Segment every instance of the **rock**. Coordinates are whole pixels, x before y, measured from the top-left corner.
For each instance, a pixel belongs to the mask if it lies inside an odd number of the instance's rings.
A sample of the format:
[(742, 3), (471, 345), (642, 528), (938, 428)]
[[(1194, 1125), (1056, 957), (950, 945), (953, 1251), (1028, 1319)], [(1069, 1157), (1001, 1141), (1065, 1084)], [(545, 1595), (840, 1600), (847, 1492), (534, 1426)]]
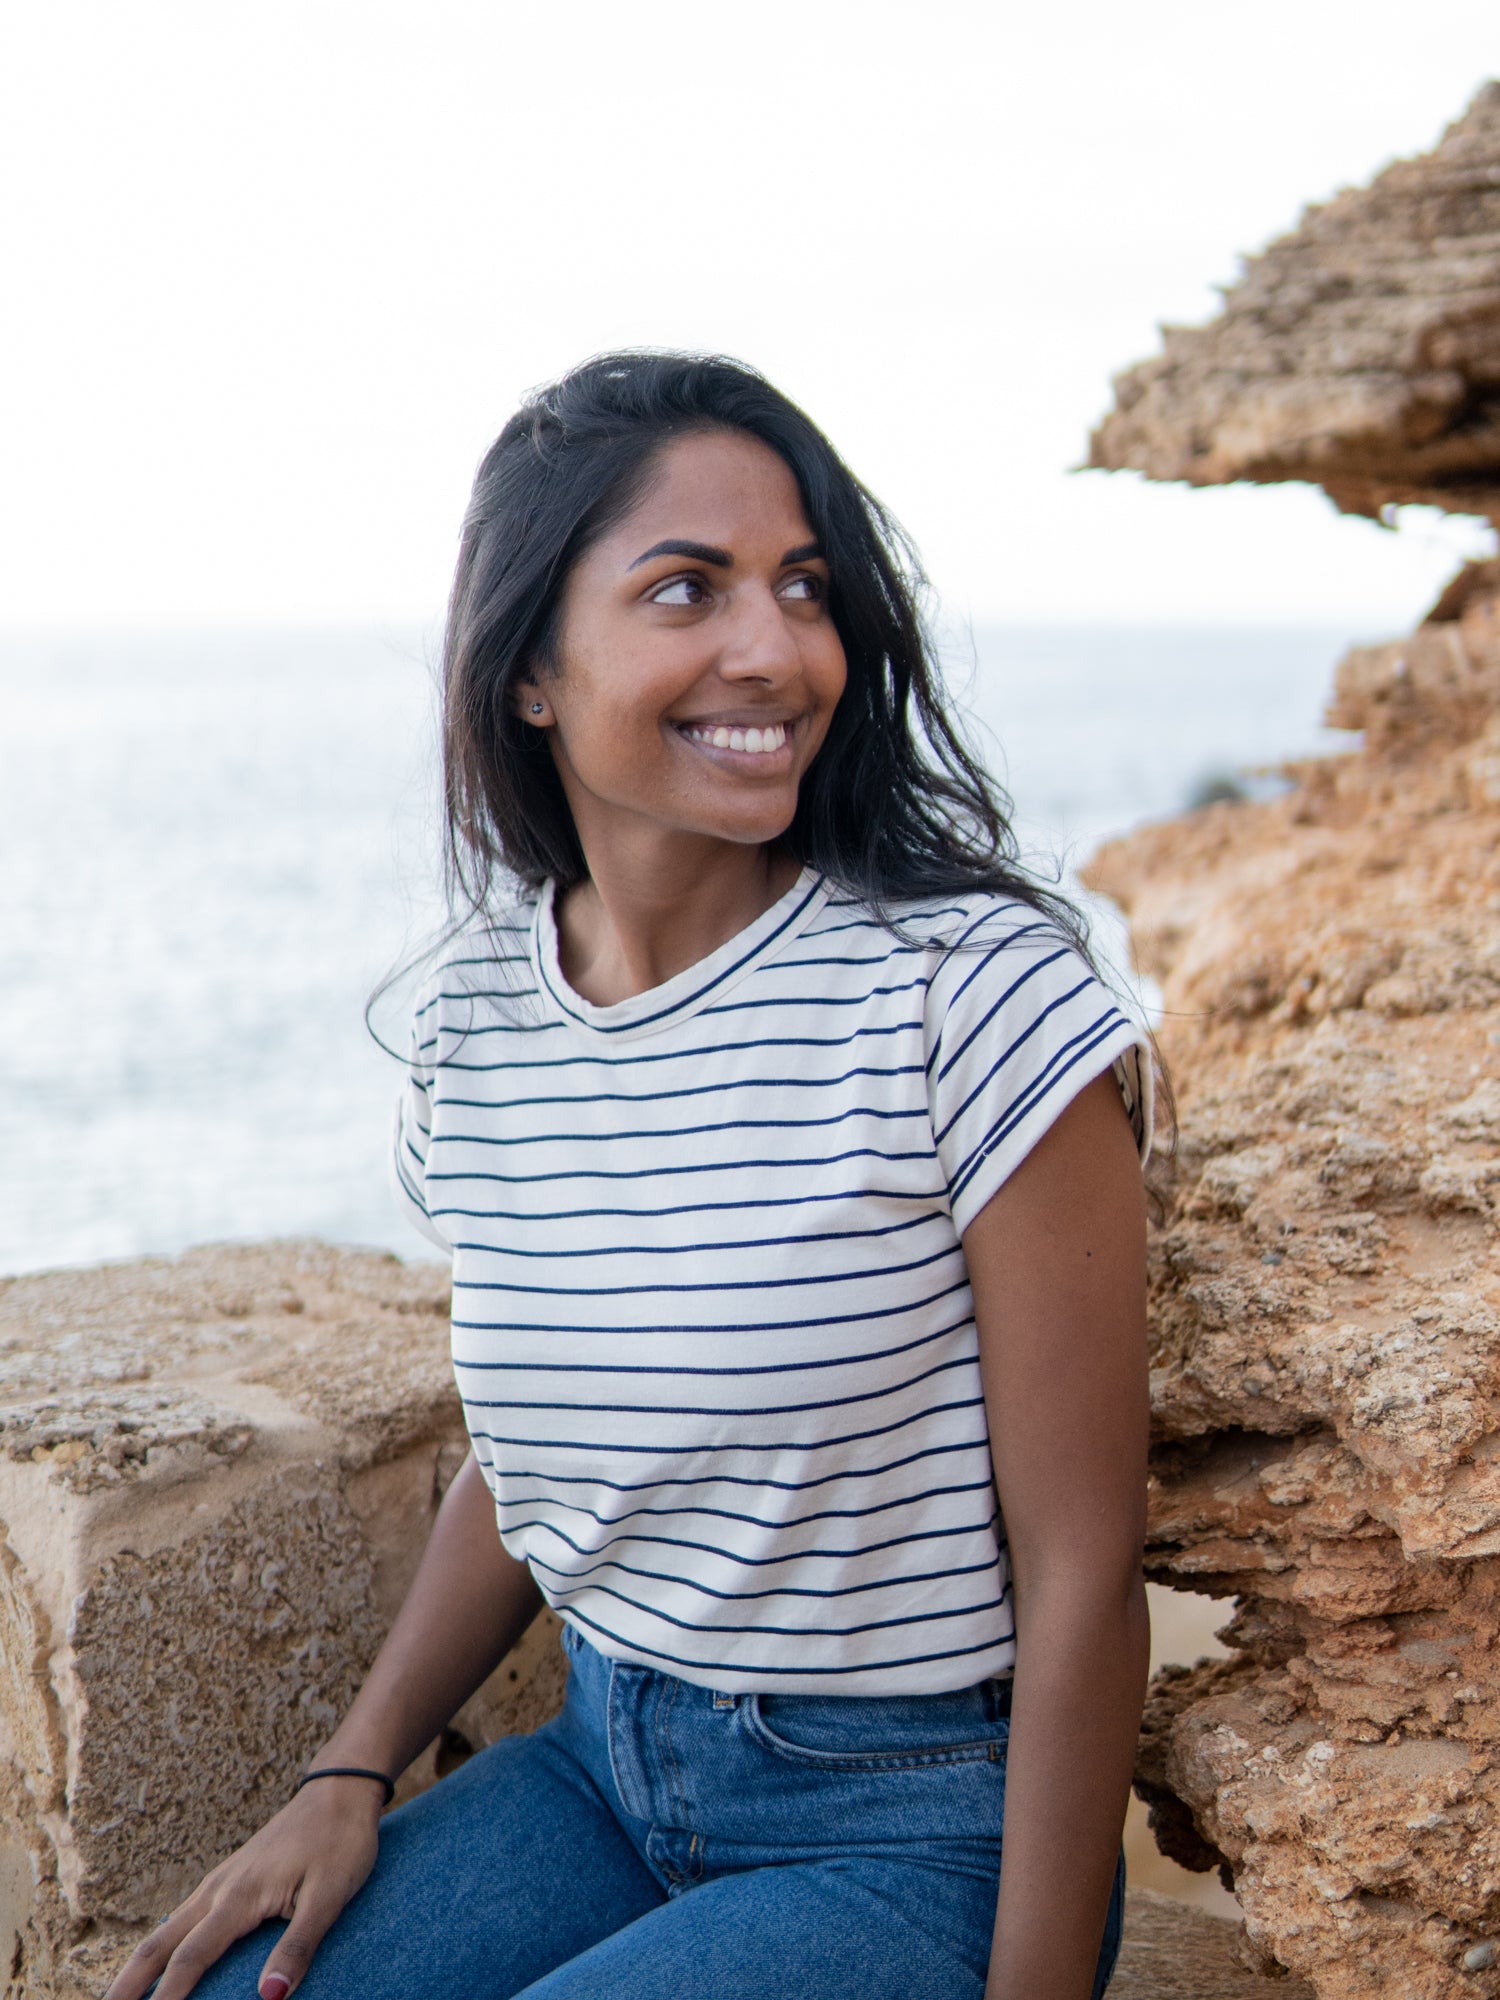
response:
[[(12, 1967), (8, 1995), (96, 1995), (133, 1941), (288, 1796), (299, 1770), (347, 1705), (409, 1580), (441, 1494), (467, 1449), (448, 1358), (446, 1270), (307, 1242), (198, 1250), (181, 1257), (0, 1282), (0, 1748), (0, 1964)], [(403, 1797), (506, 1729), (531, 1727), (554, 1708), (563, 1683), (555, 1620), (545, 1613), (514, 1655), (402, 1780)]]
[(1114, 409), (1093, 435), (1089, 464), (1193, 484), (1300, 479), (1319, 484), (1344, 511), (1373, 516), (1391, 504), (1417, 501), (1500, 520), (1500, 85), (1490, 83), (1429, 155), (1394, 163), (1366, 189), (1347, 191), (1306, 213), (1297, 229), (1248, 262), (1240, 281), (1225, 292), (1222, 313), (1205, 328), (1164, 328), (1162, 353), (1116, 378)]
[(1357, 752), (1299, 767), (1291, 791), (1267, 804), (1219, 804), (1102, 849), (1089, 879), (1127, 911), (1140, 964), (1163, 984), (1163, 1048), (1176, 1085), (1180, 1140), (1161, 1178), (1165, 1219), (1152, 1248), (1153, 1456), (1148, 1571), (1157, 1581), (1240, 1601), (1225, 1635), (1234, 1657), (1158, 1675), (1149, 1705), (1138, 1784), (1165, 1852), (1189, 1868), (1225, 1865), (1244, 1909), (1250, 1949), (1335, 2000), (1500, 1994), (1500, 1414), (1500, 795), (1485, 775), (1500, 743), (1500, 600), (1474, 595), (1457, 618), (1395, 648), (1362, 649), (1340, 671), (1333, 712), (1366, 734)]
[[(1268, 804), (1222, 803), (1105, 848), (1090, 878), (1128, 911), (1137, 959), (1164, 987), (1163, 1045), (1176, 1079), (1181, 1139), (1162, 1186), (1166, 1222), (1153, 1248), (1153, 1461), (1149, 1569), (1158, 1581), (1238, 1600), (1227, 1659), (1159, 1674), (1149, 1701), (1138, 1784), (1164, 1850), (1187, 1867), (1222, 1867), (1242, 1901), (1251, 1953), (1308, 1981), (1322, 2000), (1500, 1995), (1500, 928), (1500, 560), (1467, 564), (1409, 639), (1353, 650), (1340, 665), (1328, 720), (1361, 736), (1356, 752), (1296, 767), (1290, 793)], [(1166, 331), (1162, 356), (1122, 375), (1090, 462), (1195, 483), (1306, 478), (1355, 514), (1414, 499), (1500, 521), (1500, 85), (1489, 84), (1434, 151), (1326, 204), (1251, 263), (1210, 326)]]
[[(448, 1359), (446, 1272), (309, 1242), (201, 1249), (180, 1257), (0, 1282), (0, 1727), (0, 1957), (8, 2000), (80, 2000), (99, 1993), (142, 1932), (288, 1795), (303, 1762), (348, 1702), (407, 1584), (441, 1493), (466, 1450)], [(1122, 2000), (1301, 2000), (1297, 1986), (1269, 1986), (1235, 1960), (1237, 1926), (1147, 1890), (1131, 1890), (1115, 1994)], [(561, 1697), (562, 1661), (550, 1612), (400, 1784), (407, 1797), (496, 1736), (542, 1722)], [(1482, 1092), (1454, 1129), (1491, 1114)]]
[(1237, 1957), (1237, 1926), (1148, 1889), (1127, 1891), (1125, 1931), (1121, 1954), (1109, 1990), (1110, 2000), (1310, 2000), (1308, 1989), (1298, 1981), (1268, 1979), (1246, 1969)]

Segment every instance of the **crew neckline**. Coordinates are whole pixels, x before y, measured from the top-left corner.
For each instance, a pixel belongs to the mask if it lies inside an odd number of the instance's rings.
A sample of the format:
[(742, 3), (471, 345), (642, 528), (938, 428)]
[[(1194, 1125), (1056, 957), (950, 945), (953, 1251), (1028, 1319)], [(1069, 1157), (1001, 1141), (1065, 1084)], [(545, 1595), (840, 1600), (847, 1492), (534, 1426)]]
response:
[(603, 1006), (586, 1001), (571, 988), (561, 970), (555, 912), (555, 879), (547, 878), (537, 902), (531, 930), (531, 957), (539, 991), (555, 1013), (580, 1032), (608, 1041), (659, 1033), (697, 1014), (769, 959), (805, 928), (829, 896), (825, 877), (805, 866), (791, 887), (761, 915), (714, 950), (668, 980), (626, 1000)]

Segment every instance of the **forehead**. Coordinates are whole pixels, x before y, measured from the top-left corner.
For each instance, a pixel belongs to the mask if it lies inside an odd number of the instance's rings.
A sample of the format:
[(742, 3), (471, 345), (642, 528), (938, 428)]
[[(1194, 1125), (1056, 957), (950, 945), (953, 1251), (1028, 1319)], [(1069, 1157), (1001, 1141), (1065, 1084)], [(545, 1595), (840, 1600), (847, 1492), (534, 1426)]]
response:
[(676, 440), (658, 452), (642, 494), (604, 541), (622, 550), (628, 544), (632, 557), (656, 539), (679, 536), (733, 549), (736, 543), (767, 537), (782, 547), (811, 537), (795, 475), (779, 455), (757, 439), (740, 432), (714, 431)]

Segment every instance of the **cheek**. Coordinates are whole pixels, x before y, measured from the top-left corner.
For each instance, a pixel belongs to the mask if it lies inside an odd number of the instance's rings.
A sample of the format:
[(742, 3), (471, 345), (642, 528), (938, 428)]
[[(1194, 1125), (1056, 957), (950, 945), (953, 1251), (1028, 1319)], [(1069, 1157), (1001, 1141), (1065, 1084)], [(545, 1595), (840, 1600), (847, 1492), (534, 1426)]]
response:
[(811, 677), (818, 692), (821, 704), (829, 717), (844, 693), (848, 677), (846, 658), (841, 644), (835, 636), (814, 667)]

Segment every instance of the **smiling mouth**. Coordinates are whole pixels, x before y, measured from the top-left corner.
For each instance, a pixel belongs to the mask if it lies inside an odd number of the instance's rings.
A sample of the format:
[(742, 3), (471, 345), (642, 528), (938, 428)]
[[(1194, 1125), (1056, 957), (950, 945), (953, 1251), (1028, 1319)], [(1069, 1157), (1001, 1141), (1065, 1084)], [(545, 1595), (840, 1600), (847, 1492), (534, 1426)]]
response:
[(788, 730), (784, 723), (773, 723), (762, 728), (719, 725), (680, 725), (680, 733), (689, 740), (711, 748), (728, 749), (753, 755), (771, 754), (782, 749), (788, 740)]

